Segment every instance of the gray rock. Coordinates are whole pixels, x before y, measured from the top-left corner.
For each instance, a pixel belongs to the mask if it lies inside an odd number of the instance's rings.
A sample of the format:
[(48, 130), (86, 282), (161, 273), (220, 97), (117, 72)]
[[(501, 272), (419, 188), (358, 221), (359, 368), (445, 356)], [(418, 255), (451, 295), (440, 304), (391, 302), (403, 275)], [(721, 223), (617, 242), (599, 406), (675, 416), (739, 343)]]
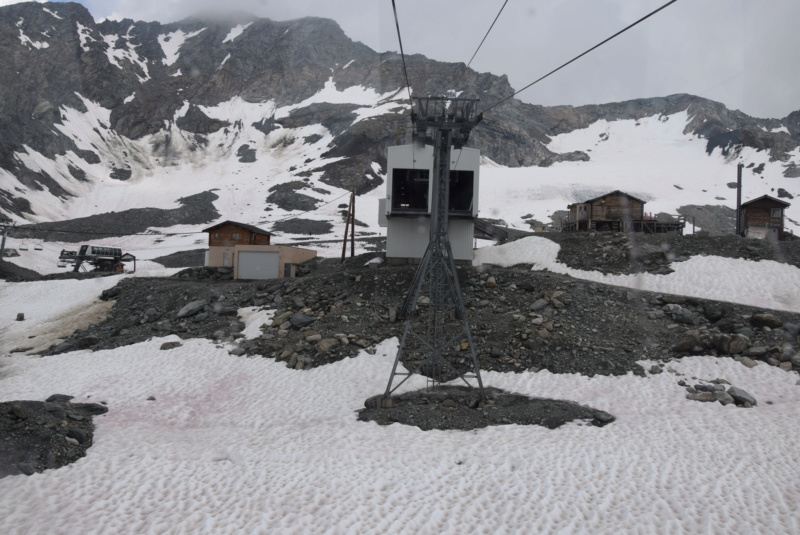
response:
[(760, 314), (755, 314), (750, 318), (750, 322), (753, 326), (758, 327), (763, 327), (778, 328), (783, 325), (783, 321), (774, 314), (770, 313), (758, 313)]
[(718, 401), (724, 405), (734, 404), (735, 402), (734, 398), (728, 393), (724, 391), (715, 391), (713, 394), (717, 402)]
[(24, 313), (18, 313), (16, 317), (16, 321), (23, 321), (25, 320), (25, 316)]
[(335, 338), (325, 338), (316, 344), (316, 349), (321, 353), (327, 353), (333, 348), (339, 345), (339, 341)]
[(188, 303), (181, 308), (177, 314), (177, 318), (182, 318), (190, 316), (195, 314), (199, 312), (204, 308), (206, 304), (206, 300), (197, 300)]
[(752, 346), (743, 352), (743, 355), (750, 357), (759, 357), (765, 355), (770, 349), (766, 346)]
[(800, 332), (800, 325), (796, 324), (796, 323), (787, 322), (783, 324), (783, 327), (790, 336), (797, 336)]
[(741, 404), (748, 403), (754, 407), (757, 403), (755, 398), (743, 389), (733, 386), (731, 386), (727, 391), (728, 394), (733, 397), (737, 404)]
[(757, 362), (746, 356), (738, 356), (734, 359), (739, 362), (745, 366), (749, 368), (753, 368), (753, 367), (757, 366)]
[(549, 302), (545, 299), (538, 299), (530, 306), (530, 310), (535, 312), (538, 311), (542, 310), (547, 307), (548, 303)]
[(244, 348), (240, 347), (235, 347), (228, 353), (235, 356), (240, 356), (245, 354), (246, 352)]
[(302, 313), (295, 313), (289, 320), (290, 324), (298, 329), (305, 327), (315, 321), (315, 318), (306, 315)]
[(695, 393), (686, 393), (686, 399), (691, 400), (705, 402), (711, 402), (716, 401), (715, 394), (712, 392), (699, 392)]
[(169, 350), (183, 346), (182, 345), (182, 343), (177, 341), (171, 341), (169, 342), (164, 342), (160, 347), (161, 350)]
[(790, 357), (790, 361), (794, 367), (799, 368), (800, 368), (800, 353), (796, 353)]

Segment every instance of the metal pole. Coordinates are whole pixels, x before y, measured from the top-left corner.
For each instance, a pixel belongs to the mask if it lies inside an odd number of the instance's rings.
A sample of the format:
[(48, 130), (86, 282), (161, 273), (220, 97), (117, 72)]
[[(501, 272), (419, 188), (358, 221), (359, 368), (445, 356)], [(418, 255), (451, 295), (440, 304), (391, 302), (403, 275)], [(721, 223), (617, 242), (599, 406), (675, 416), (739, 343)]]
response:
[(4, 261), (4, 252), (6, 240), (6, 236), (8, 227), (3, 225), (3, 229), (2, 240), (0, 243), (0, 261)]
[(355, 189), (351, 194), (350, 208), (351, 220), (351, 258), (355, 257), (354, 256), (355, 226)]
[(736, 234), (740, 237), (742, 232), (741, 223), (741, 203), (742, 181), (742, 170), (744, 167), (744, 163), (739, 163), (737, 166), (737, 194), (736, 217)]

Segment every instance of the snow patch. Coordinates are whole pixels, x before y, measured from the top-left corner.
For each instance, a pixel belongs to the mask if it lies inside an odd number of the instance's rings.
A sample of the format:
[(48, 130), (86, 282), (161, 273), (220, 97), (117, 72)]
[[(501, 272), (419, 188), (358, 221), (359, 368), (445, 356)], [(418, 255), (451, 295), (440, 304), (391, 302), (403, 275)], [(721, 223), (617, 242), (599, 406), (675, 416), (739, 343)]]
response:
[(229, 59), (230, 59), (231, 55), (229, 52), (220, 64), (217, 69), (218, 70), (222, 69), (222, 68)]
[(57, 12), (52, 11), (49, 9), (45, 7), (43, 7), (44, 12), (45, 12), (51, 15), (55, 18), (61, 20), (63, 20), (63, 17), (59, 16), (57, 13)]
[(135, 99), (136, 93), (137, 92), (133, 92), (133, 93), (124, 99), (123, 103), (126, 104), (131, 102)]
[(138, 45), (134, 45), (130, 43), (131, 36), (130, 32), (134, 27), (132, 24), (128, 29), (125, 35), (121, 37), (125, 42), (124, 48), (117, 48), (117, 44), (121, 36), (113, 34), (109, 35), (101, 35), (107, 46), (106, 50), (106, 54), (110, 63), (121, 69), (125, 69), (120, 65), (120, 61), (125, 60), (139, 67), (144, 75), (140, 74), (134, 70), (134, 73), (141, 84), (150, 79), (148, 67), (146, 59), (139, 56), (135, 50)]
[(88, 45), (89, 42), (95, 42), (95, 39), (91, 37), (91, 29), (87, 27), (82, 25), (80, 22), (76, 22), (78, 37), (79, 37), (81, 49), (85, 52), (89, 51), (91, 49)]
[(248, 27), (252, 25), (252, 21), (250, 23), (238, 25), (232, 28), (222, 42), (223, 43), (231, 42), (241, 35)]
[(30, 49), (32, 48), (41, 49), (49, 48), (49, 43), (44, 41), (35, 41), (31, 39), (25, 34), (21, 28), (19, 30), (19, 38), (22, 44), (26, 46)]
[(166, 34), (159, 35), (157, 39), (165, 55), (164, 64), (169, 66), (174, 64), (179, 58), (180, 49), (186, 41), (202, 33), (206, 29), (204, 28), (194, 32), (186, 33), (180, 30)]

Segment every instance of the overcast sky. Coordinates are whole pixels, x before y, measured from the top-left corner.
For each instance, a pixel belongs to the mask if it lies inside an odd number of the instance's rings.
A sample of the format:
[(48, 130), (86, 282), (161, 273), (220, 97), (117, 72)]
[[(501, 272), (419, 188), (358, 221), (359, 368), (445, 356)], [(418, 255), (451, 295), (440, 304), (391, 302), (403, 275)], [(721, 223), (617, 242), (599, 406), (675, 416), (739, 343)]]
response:
[[(518, 96), (523, 101), (544, 105), (601, 103), (684, 92), (703, 96), (757, 117), (781, 118), (800, 108), (800, 0), (680, 0), (661, 12)], [(667, 2), (663, 0), (510, 0), (471, 66), (477, 71), (508, 75), (512, 88), (522, 87)], [(104, 18), (173, 22), (203, 9), (240, 9), (278, 21), (307, 16), (334, 18), (349, 37), (378, 51), (399, 50), (390, 0), (81, 0), (98, 20)], [(451, 62), (468, 62), (505, 0), (396, 0), (403, 44), (406, 54), (419, 53), (434, 59)], [(15, 2), (0, 0), (1, 5)]]

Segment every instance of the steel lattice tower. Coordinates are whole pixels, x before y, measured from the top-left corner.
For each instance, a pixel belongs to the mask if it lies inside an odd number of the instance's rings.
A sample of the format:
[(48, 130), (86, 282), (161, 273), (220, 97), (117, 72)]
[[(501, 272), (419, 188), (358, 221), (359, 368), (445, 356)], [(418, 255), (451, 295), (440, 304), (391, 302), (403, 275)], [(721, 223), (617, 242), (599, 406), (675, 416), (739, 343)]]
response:
[[(434, 153), (431, 192), (431, 209), (429, 243), (419, 265), (400, 313), (406, 322), (384, 397), (388, 397), (413, 374), (426, 375), (429, 388), (459, 378), (470, 387), (470, 379), (476, 380), (482, 400), (484, 395), (480, 371), (448, 234), (449, 212), (449, 185), (451, 145), (460, 150), (467, 141), (470, 131), (483, 118), (476, 110), (478, 100), (437, 97), (416, 97), (416, 112), (412, 114), (417, 142), (432, 144)], [(398, 371), (398, 365), (402, 362), (406, 372)], [(406, 376), (395, 385), (398, 376)]]

